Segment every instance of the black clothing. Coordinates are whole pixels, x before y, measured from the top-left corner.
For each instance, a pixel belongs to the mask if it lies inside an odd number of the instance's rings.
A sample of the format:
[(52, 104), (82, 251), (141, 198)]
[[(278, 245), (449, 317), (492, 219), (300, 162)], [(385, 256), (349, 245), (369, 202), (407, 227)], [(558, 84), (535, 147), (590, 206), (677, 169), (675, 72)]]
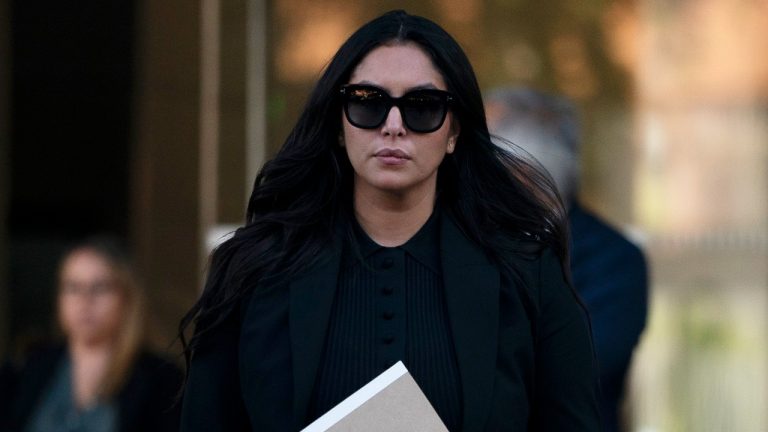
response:
[[(126, 383), (116, 396), (116, 401), (118, 408), (118, 430), (122, 432), (155, 431), (159, 432), (178, 430), (180, 407), (174, 400), (181, 385), (182, 377), (181, 373), (175, 366), (153, 354), (143, 351), (134, 363), (132, 371)], [(15, 373), (14, 388), (2, 390), (13, 394), (6, 418), (0, 420), (0, 431), (23, 431), (54, 376), (60, 363), (67, 352), (64, 346), (55, 346), (36, 351), (29, 356), (19, 371)]]
[(428, 221), (410, 240), (400, 247), (384, 247), (377, 244), (355, 223), (356, 242), (345, 246), (335, 299), (330, 317), (324, 352), (321, 358), (308, 420), (313, 421), (401, 359), (449, 430), (459, 430), (461, 423), (461, 396), (459, 371), (452, 340), (439, 260), (439, 212), (434, 212)]
[[(564, 279), (560, 260), (547, 248), (534, 256), (509, 256), (510, 260), (519, 271), (519, 276), (537, 303), (538, 315), (530, 319), (514, 281), (489, 260), (485, 253), (467, 238), (449, 214), (443, 213), (440, 228), (440, 263), (451, 333), (459, 369), (463, 431), (595, 431), (601, 428), (595, 399), (596, 372), (586, 317)], [(225, 323), (208, 333), (194, 352), (183, 403), (182, 431), (225, 431), (233, 430), (286, 431), (298, 430), (306, 426), (312, 396), (317, 378), (338, 286), (344, 243), (339, 239), (326, 249), (324, 256), (302, 274), (256, 287), (251, 296), (242, 303), (240, 313), (230, 314)]]
[(569, 212), (572, 236), (571, 265), (574, 285), (590, 311), (596, 355), (598, 360), (601, 391), (600, 405), (606, 432), (616, 432), (620, 430), (619, 414), (627, 374), (634, 349), (645, 326), (648, 304), (648, 275), (646, 263), (642, 252), (614, 229), (575, 202)]

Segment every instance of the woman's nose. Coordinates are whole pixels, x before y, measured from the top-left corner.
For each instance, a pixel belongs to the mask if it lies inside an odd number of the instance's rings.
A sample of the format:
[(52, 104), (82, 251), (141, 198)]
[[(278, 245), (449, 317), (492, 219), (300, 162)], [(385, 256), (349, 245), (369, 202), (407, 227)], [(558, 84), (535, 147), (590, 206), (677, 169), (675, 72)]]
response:
[(392, 106), (388, 114), (384, 124), (382, 128), (382, 133), (386, 135), (401, 136), (405, 135), (406, 129), (402, 116), (400, 109), (396, 106)]

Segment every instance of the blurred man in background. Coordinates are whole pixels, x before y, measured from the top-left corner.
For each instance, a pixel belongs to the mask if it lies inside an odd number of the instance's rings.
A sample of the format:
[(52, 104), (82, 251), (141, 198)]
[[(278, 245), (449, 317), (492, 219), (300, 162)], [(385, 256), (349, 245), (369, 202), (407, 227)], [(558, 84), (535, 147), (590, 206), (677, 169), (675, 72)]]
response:
[(595, 349), (599, 363), (602, 394), (601, 407), (606, 432), (620, 430), (620, 408), (631, 356), (646, 323), (648, 286), (646, 265), (642, 252), (619, 232), (582, 207), (578, 201), (580, 137), (580, 128), (576, 113), (571, 103), (562, 98), (523, 88), (507, 88), (491, 91), (486, 98), (486, 109), (491, 133), (503, 139), (494, 142), (514, 152), (519, 152), (518, 146), (538, 160), (553, 178), (568, 210), (572, 238), (571, 267), (574, 285), (587, 306), (591, 317)]

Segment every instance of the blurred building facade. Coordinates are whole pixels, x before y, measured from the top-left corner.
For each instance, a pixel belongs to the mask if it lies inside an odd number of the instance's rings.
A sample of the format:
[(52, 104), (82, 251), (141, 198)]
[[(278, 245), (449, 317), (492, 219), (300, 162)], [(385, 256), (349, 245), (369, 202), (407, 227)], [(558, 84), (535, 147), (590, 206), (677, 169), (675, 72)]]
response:
[(67, 244), (85, 235), (109, 232), (125, 237), (148, 287), (151, 314), (150, 335), (157, 349), (166, 349), (173, 340), (179, 318), (192, 305), (201, 287), (208, 250), (204, 240), (210, 228), (224, 224), (239, 224), (243, 218), (246, 194), (263, 159), (263, 103), (264, 83), (266, 2), (219, 1), (86, 1), (73, 4), (55, 3), (45, 7), (18, 0), (0, 1), (0, 197), (0, 355), (6, 356), (42, 336), (55, 333), (52, 314), (57, 261)]
[(164, 347), (172, 340), (179, 316), (193, 303), (202, 281), (210, 237), (242, 222), (246, 198), (259, 166), (280, 147), (320, 71), (344, 39), (362, 23), (387, 10), (402, 7), (438, 21), (461, 42), (476, 69), (482, 88), (518, 83), (564, 94), (576, 101), (585, 114), (582, 200), (642, 244), (650, 259), (653, 285), (650, 324), (635, 362), (627, 408), (628, 431), (768, 431), (768, 322), (768, 59), (768, 5), (765, 1), (693, 0), (556, 0), (544, 3), (520, 0), (438, 0), (422, 2), (315, 0), (85, 1), (76, 7), (35, 8), (19, 0), (0, 1), (0, 313), (0, 354), (10, 352), (25, 332), (47, 331), (56, 255), (67, 239), (87, 231), (114, 231), (127, 237), (147, 281), (156, 345)]

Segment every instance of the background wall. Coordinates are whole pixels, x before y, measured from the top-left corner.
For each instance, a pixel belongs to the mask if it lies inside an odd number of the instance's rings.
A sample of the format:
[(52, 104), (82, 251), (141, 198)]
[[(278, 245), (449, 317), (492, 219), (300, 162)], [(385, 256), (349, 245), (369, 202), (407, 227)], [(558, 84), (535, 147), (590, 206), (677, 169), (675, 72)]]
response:
[(10, 57), (1, 66), (10, 86), (10, 93), (2, 101), (8, 109), (8, 126), (1, 131), (9, 140), (8, 153), (9, 168), (1, 174), (9, 181), (2, 197), (8, 205), (3, 227), (7, 235), (6, 261), (8, 273), (2, 285), (7, 288), (9, 313), (7, 321), (14, 343), (27, 343), (52, 331), (52, 289), (58, 257), (71, 239), (90, 233), (108, 231), (124, 236), (128, 233), (131, 141), (131, 100), (133, 92), (134, 6), (129, 2), (79, 2), (75, 4), (52, 2), (45, 7), (20, 0), (4, 3), (10, 26), (2, 26), (8, 37)]
[(9, 77), (10, 67), (10, 37), (9, 26), (10, 20), (7, 2), (0, 1), (0, 357), (6, 356), (10, 338), (9, 319), (9, 291), (7, 282), (8, 266), (7, 225), (9, 178), (9, 163), (8, 159), (9, 137), (8, 131), (10, 122), (8, 100), (9, 102), (10, 81)]

